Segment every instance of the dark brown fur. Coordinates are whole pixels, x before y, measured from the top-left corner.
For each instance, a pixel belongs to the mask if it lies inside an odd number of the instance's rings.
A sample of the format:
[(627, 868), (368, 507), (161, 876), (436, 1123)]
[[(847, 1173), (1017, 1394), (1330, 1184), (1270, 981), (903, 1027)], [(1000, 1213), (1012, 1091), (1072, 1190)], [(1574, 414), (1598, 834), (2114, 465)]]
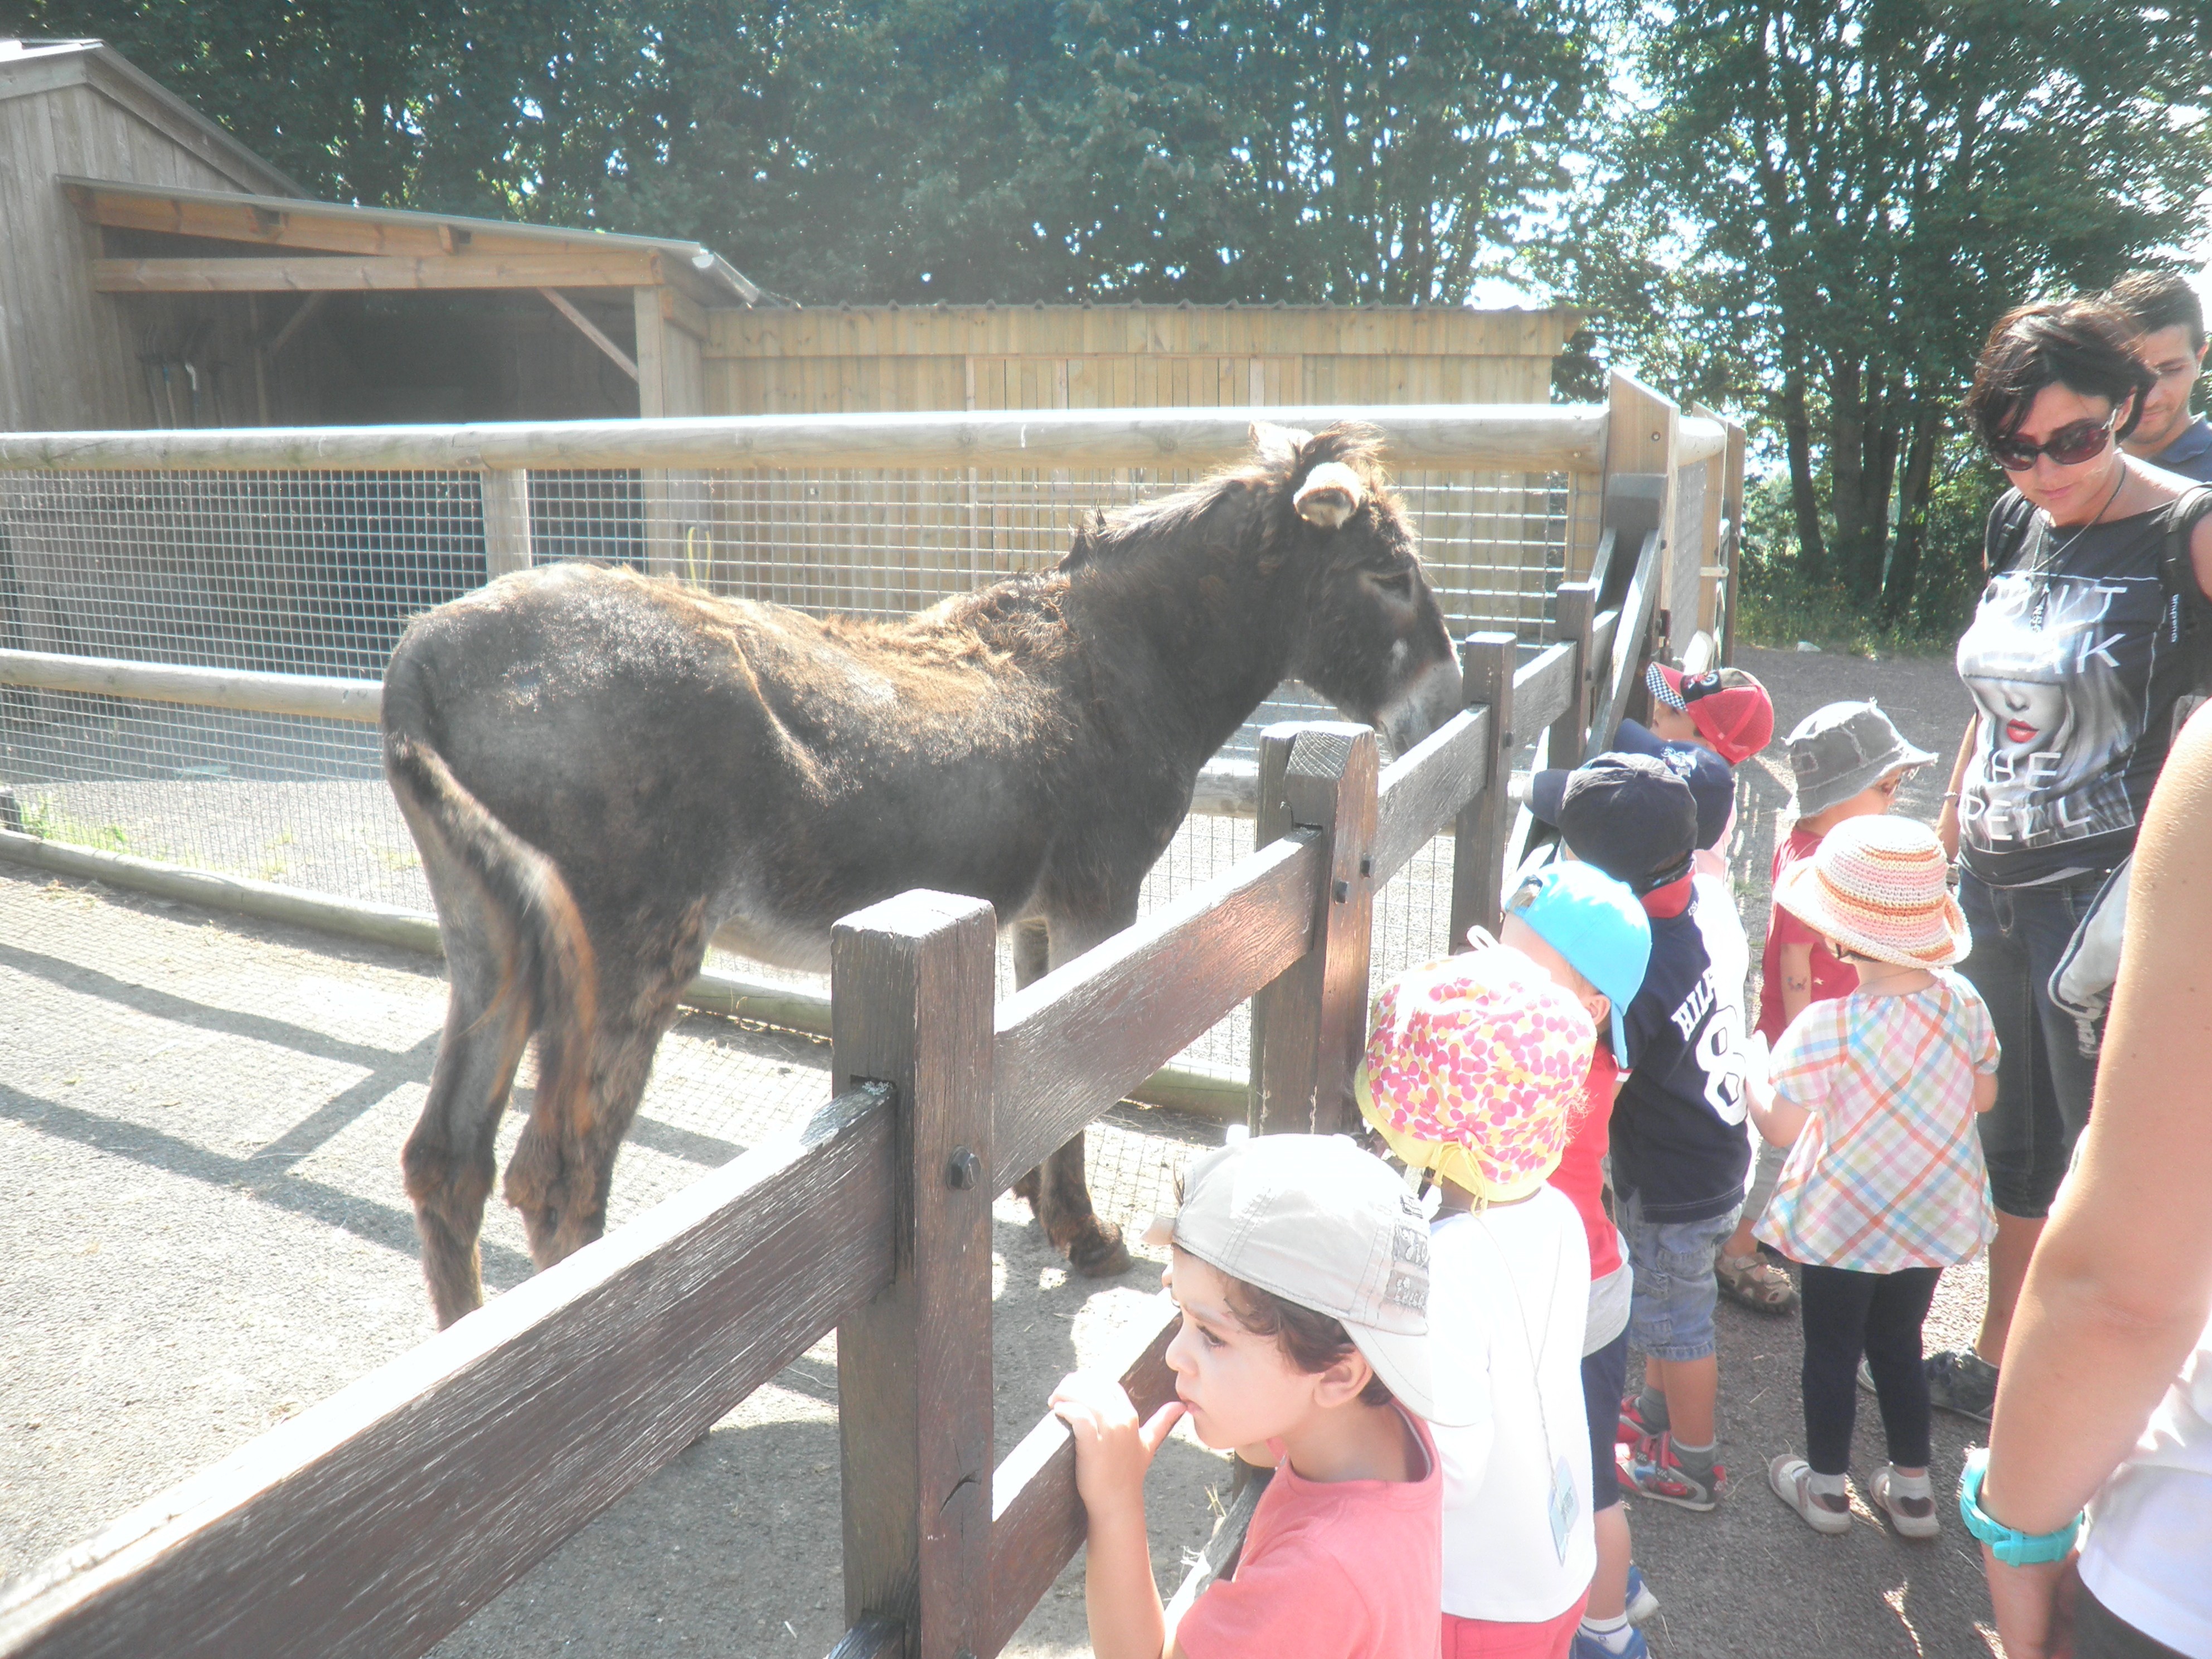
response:
[[(385, 678), (386, 770), (422, 853), (450, 959), (451, 1002), (428, 1098), (403, 1159), (438, 1319), (447, 1324), (482, 1302), (477, 1247), (498, 1121), (526, 1042), (539, 1041), (537, 1102), (505, 1181), (543, 1267), (600, 1235), (613, 1157), (638, 1108), (655, 1048), (711, 939), (763, 961), (819, 968), (836, 917), (915, 886), (979, 896), (1013, 923), (1024, 983), (1130, 922), (1142, 879), (1182, 819), (1199, 769), (1283, 678), (1299, 678), (1351, 714), (1413, 741), (1458, 705), (1449, 641), (1367, 433), (1255, 428), (1255, 459), (1198, 488), (1085, 526), (1059, 570), (961, 595), (899, 623), (815, 619), (784, 608), (725, 599), (623, 570), (563, 564), (508, 577), (416, 620), (394, 652)], [(1023, 1182), (1051, 1237), (1086, 1272), (1127, 1265), (1118, 1231), (1093, 1215), (1078, 1138)], [(1352, 469), (1364, 496), (1338, 528), (1303, 518), (1292, 498), (1310, 470), (1328, 461)]]

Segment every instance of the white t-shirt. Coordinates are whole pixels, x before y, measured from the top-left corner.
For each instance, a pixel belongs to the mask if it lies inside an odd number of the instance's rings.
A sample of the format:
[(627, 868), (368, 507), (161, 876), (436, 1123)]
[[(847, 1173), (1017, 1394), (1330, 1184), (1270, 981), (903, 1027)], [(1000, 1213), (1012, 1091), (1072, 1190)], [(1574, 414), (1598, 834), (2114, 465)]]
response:
[(2080, 1567), (2083, 1584), (2113, 1613), (2152, 1638), (2195, 1659), (2212, 1659), (2212, 1584), (2206, 1573), (2212, 1559), (2212, 1323), (2209, 1323), (2174, 1383), (2159, 1404), (2135, 1449), (2092, 1500)]
[[(1569, 1199), (1547, 1186), (1525, 1201), (1474, 1214), (1445, 1213), (1432, 1226), (1429, 1319), (1433, 1360), (1441, 1388), (1449, 1371), (1471, 1399), (1488, 1401), (1488, 1419), (1468, 1426), (1433, 1428), (1444, 1477), (1443, 1609), (1458, 1618), (1531, 1624), (1558, 1618), (1585, 1592), (1595, 1568), (1589, 1442), (1580, 1372), (1589, 1285), (1588, 1243), (1578, 1215)], [(1560, 1498), (1561, 1539), (1554, 1547), (1554, 1474), (1563, 1462), (1567, 1474)]]

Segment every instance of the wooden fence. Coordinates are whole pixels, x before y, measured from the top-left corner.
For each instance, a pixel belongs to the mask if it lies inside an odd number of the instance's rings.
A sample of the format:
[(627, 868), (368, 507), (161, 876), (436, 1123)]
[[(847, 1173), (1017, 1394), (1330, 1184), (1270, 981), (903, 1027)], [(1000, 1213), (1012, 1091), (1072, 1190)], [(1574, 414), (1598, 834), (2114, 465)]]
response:
[[(21, 1580), (0, 1609), (0, 1653), (21, 1658), (421, 1654), (833, 1328), (837, 1335), (848, 1658), (992, 1659), (1079, 1546), (1085, 1524), (1066, 1432), (1048, 1414), (994, 1470), (988, 1212), (992, 1197), (1240, 1001), (1255, 1000), (1255, 1127), (1331, 1133), (1357, 1121), (1349, 1087), (1364, 1036), (1370, 896), (1443, 823), (1457, 826), (1451, 933), (1496, 921), (1516, 811), (1505, 786), (1516, 734), (1543, 731), (1545, 754), (1566, 762), (1602, 746), (1647, 658), (1662, 571), (1657, 529), (1557, 597), (1562, 640), (1518, 666), (1511, 635), (1476, 635), (1465, 644), (1466, 710), (1378, 775), (1374, 733), (1337, 723), (1270, 729), (1261, 754), (1258, 810), (1265, 844), (1218, 880), (994, 1006), (994, 915), (980, 901), (914, 892), (846, 918), (832, 939), (834, 1097), (795, 1138), (759, 1147)], [(1141, 1411), (1169, 1397), (1167, 1306), (1122, 1371)], [(1600, 610), (1604, 582), (1619, 575), (1621, 599)]]
[[(994, 1006), (994, 916), (979, 901), (914, 892), (845, 919), (832, 939), (833, 1097), (796, 1137), (760, 1146), (16, 1582), (0, 1603), (0, 1656), (419, 1655), (833, 1329), (837, 1334), (847, 1658), (993, 1659), (1080, 1544), (1084, 1524), (1067, 1434), (1047, 1414), (994, 1470), (988, 1212), (992, 1197), (1248, 998), (1255, 1009), (1249, 1121), (1257, 1131), (1340, 1131), (1357, 1122), (1349, 1085), (1364, 1039), (1372, 895), (1443, 828), (1455, 833), (1448, 944), (1497, 914), (1529, 827), (1507, 787), (1514, 754), (1534, 736), (1537, 764), (1571, 764), (1605, 745), (1659, 644), (1678, 475), (1686, 465), (1726, 467), (1736, 433), (1707, 422), (1687, 464), (1673, 407), (1639, 390), (1604, 411), (1377, 411), (1392, 441), (1506, 465), (1603, 466), (1608, 519), (1583, 578), (1556, 589), (1553, 644), (1532, 654), (1509, 633), (1476, 633), (1462, 647), (1466, 709), (1385, 769), (1367, 729), (1330, 722), (1268, 729), (1250, 786), (1258, 849), (1211, 882)], [(854, 453), (854, 423), (777, 437), (720, 422), (672, 423), (669, 432), (278, 434), (173, 433), (0, 438), (0, 467), (408, 465), (434, 447), (448, 465), (483, 465), (489, 505), (506, 470), (550, 464), (729, 465), (735, 443), (758, 465)], [(0, 652), (0, 682), (295, 712), (361, 714), (359, 684), (195, 670)], [(1048, 455), (1164, 446), (1200, 465), (1242, 447), (1243, 416), (1176, 415), (1139, 422), (1023, 416), (1021, 440)], [(1166, 1304), (1121, 1373), (1141, 1410), (1168, 1398)], [(1621, 471), (1608, 458), (1656, 421), (1662, 473)], [(0, 829), (0, 856), (101, 858)], [(932, 456), (970, 453), (981, 438), (936, 429)]]

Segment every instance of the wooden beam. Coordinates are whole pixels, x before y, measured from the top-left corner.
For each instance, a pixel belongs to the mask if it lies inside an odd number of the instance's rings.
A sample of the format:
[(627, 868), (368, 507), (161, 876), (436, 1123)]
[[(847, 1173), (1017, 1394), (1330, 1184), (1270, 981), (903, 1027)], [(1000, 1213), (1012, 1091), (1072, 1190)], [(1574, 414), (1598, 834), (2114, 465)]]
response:
[(1325, 858), (1314, 836), (1299, 833), (1262, 848), (1205, 886), (1151, 915), (1000, 1003), (996, 1013), (994, 1111), (997, 1139), (994, 1190), (1002, 1190), (1258, 989), (1308, 953)]
[(320, 1659), (395, 1659), (423, 1653), (629, 1490), (670, 1462), (708, 1428), (892, 1280), (901, 1135), (886, 1091), (871, 1086), (828, 1103), (799, 1134), (761, 1146), (123, 1517), (84, 1545), (11, 1582), (0, 1601), (0, 1650), (16, 1659), (237, 1659), (238, 1656), (313, 1653)]
[(601, 330), (578, 307), (556, 289), (541, 286), (538, 291), (635, 382), (641, 377), (638, 363)]
[(273, 362), (295, 336), (328, 301), (328, 291), (317, 290), (307, 295), (283, 325), (269, 345), (264, 355), (267, 360)]
[[(1012, 1637), (1085, 1540), (1088, 1517), (1074, 1482), (1074, 1447), (1070, 1430), (1056, 1415), (1047, 1413), (993, 1471), (988, 1616), (975, 1653), (995, 1656)], [(1140, 1309), (1129, 1322), (1136, 1335), (1124, 1352), (1118, 1375), (1142, 1421), (1176, 1395), (1176, 1379), (1164, 1356), (1182, 1325), (1179, 1308), (1162, 1291), (1149, 1315)]]
[[(501, 234), (498, 230), (458, 222), (397, 222), (364, 216), (341, 205), (304, 201), (264, 207), (245, 203), (210, 202), (72, 181), (62, 186), (71, 205), (86, 223), (312, 252), (411, 258), (454, 254), (465, 251), (482, 255), (544, 253), (549, 250), (543, 237)], [(588, 244), (589, 233), (578, 232), (576, 243)]]
[(711, 331), (708, 313), (703, 307), (672, 285), (658, 290), (659, 306), (662, 317), (703, 343)]
[(100, 258), (92, 262), (94, 287), (106, 293), (455, 290), (526, 288), (630, 288), (657, 285), (662, 279), (659, 253), (590, 252), (416, 257)]
[[(1198, 471), (1249, 455), (1250, 410), (1184, 407), (1170, 410), (927, 411), (886, 414), (684, 417), (644, 424), (630, 420), (408, 428), (313, 428), (53, 434), (0, 434), (0, 467), (7, 470), (664, 467), (1104, 470), (1125, 466)], [(1338, 405), (1270, 410), (1270, 417), (1297, 426), (1357, 419), (1384, 433), (1389, 462), (1399, 470), (1595, 471), (1604, 445), (1606, 412), (1592, 407), (1534, 405)]]

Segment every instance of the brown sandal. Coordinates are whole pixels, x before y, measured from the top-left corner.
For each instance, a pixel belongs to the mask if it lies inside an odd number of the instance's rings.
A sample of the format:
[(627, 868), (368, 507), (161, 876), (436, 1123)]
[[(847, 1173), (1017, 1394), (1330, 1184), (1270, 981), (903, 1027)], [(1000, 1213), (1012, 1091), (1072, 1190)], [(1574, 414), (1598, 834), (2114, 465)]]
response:
[(1732, 1299), (1759, 1312), (1780, 1316), (1794, 1311), (1799, 1305), (1799, 1292), (1785, 1270), (1755, 1250), (1748, 1257), (1731, 1257), (1724, 1254), (1716, 1255), (1715, 1271), (1719, 1290)]

